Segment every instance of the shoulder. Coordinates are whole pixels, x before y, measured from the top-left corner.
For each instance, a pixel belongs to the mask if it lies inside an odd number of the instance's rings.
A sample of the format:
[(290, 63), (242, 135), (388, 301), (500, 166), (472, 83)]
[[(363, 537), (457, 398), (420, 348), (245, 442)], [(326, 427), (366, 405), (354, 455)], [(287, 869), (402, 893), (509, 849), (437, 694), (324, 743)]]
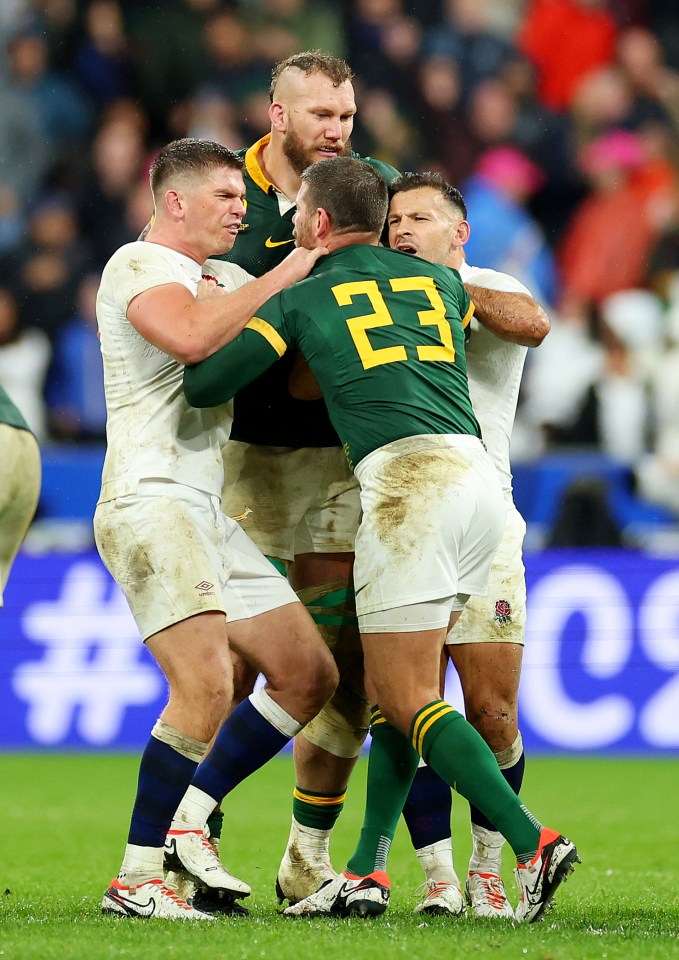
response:
[(354, 152), (352, 155), (355, 159), (359, 159), (373, 167), (383, 178), (389, 184), (399, 175), (399, 171), (388, 162), (366, 156), (362, 156)]
[(167, 264), (176, 267), (182, 258), (176, 251), (156, 243), (137, 240), (124, 245), (113, 254), (104, 268), (104, 273), (114, 270), (118, 271), (122, 268), (127, 269), (131, 274), (135, 274), (146, 265)]
[(459, 272), (463, 282), (475, 285), (500, 292), (520, 293), (532, 296), (530, 290), (522, 283), (511, 275), (490, 269), (471, 266), (465, 262), (461, 266)]
[(238, 289), (255, 278), (236, 263), (210, 258), (204, 264), (202, 270), (203, 276), (207, 275), (215, 278), (219, 285), (231, 291)]

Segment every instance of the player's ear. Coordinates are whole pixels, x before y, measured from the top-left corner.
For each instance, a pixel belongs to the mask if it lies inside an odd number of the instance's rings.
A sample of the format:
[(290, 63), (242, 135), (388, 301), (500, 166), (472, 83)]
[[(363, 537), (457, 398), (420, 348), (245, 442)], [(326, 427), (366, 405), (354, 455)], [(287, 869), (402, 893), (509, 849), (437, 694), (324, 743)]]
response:
[(268, 111), (270, 120), (272, 125), (272, 128), (281, 133), (285, 133), (287, 128), (286, 111), (284, 106), (280, 103), (274, 101), (270, 106)]
[(332, 229), (332, 223), (328, 212), (322, 208), (318, 208), (316, 211), (316, 228), (315, 235), (319, 238), (325, 238)]
[(462, 246), (468, 242), (471, 232), (470, 224), (465, 220), (459, 221), (456, 231), (456, 242)]
[(181, 192), (174, 190), (167, 190), (163, 197), (165, 205), (172, 219), (177, 220), (183, 219), (184, 213), (184, 204)]

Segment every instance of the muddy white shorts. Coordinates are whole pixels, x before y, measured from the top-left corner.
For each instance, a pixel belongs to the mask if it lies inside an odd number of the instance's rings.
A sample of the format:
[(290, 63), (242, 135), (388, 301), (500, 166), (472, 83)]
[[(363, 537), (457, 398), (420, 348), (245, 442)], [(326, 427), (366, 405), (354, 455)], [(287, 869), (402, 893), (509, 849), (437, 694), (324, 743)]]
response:
[(291, 562), (296, 555), (304, 553), (353, 552), (360, 511), (358, 484), (340, 447), (306, 448), (269, 447), (229, 440), (223, 450), (225, 477), (222, 505), (227, 516), (240, 516), (248, 509), (252, 511), (243, 522), (243, 528), (265, 555)]
[(395, 441), (366, 456), (355, 469), (361, 488), (362, 519), (357, 536), (354, 575), (358, 621), (363, 614), (450, 597), (451, 612), (458, 594), (484, 595), (492, 559), (501, 538), (506, 518), (506, 505), (495, 468), (479, 439), (464, 435), (423, 435)]
[(23, 541), (36, 510), (40, 493), (41, 479), (41, 465), (39, 448), (35, 436), (29, 431), (2, 423), (0, 427), (0, 607), (3, 607), (3, 592), (13, 562)]
[(298, 600), (287, 582), (242, 531), (238, 523), (223, 514), (218, 498), (192, 488), (166, 481), (141, 481), (136, 494), (98, 504), (94, 518), (95, 539), (101, 558), (125, 595), (143, 640), (165, 628), (201, 612), (223, 611), (229, 622), (251, 617)]
[(513, 503), (509, 501), (505, 531), (497, 550), (491, 567), (486, 595), (471, 597), (452, 631), (448, 635), (446, 642), (450, 644), (493, 642), (509, 642), (523, 644), (526, 621), (526, 593), (525, 570), (522, 558), (522, 550), (526, 529), (525, 521)]

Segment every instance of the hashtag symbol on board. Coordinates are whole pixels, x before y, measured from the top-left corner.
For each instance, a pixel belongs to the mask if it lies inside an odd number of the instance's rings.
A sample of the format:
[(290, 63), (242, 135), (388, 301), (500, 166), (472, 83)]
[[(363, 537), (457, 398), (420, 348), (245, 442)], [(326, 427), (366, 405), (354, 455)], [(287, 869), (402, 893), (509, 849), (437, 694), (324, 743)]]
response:
[(16, 696), (28, 704), (26, 724), (31, 737), (39, 743), (55, 744), (65, 740), (74, 725), (78, 734), (88, 743), (102, 745), (112, 742), (118, 734), (128, 707), (152, 703), (163, 693), (163, 679), (153, 665), (140, 661), (143, 649), (137, 629), (122, 593), (98, 564), (83, 560), (71, 566), (62, 583), (59, 597), (54, 601), (35, 602), (25, 609), (22, 620), (23, 632), (28, 639), (44, 648), (43, 658), (24, 661), (13, 671), (12, 684)]

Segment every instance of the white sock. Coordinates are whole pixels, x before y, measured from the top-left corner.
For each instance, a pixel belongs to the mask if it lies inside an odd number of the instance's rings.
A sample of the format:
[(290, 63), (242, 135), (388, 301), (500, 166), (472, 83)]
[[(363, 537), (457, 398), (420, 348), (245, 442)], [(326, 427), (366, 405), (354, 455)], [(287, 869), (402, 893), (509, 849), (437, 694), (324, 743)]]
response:
[(447, 838), (416, 850), (416, 855), (424, 872), (426, 879), (438, 882), (448, 882), (460, 886), (460, 882), (453, 865), (453, 859), (452, 838)]
[(313, 828), (300, 824), (293, 815), (287, 847), (288, 853), (293, 847), (298, 851), (292, 859), (301, 859), (317, 861), (329, 861), (329, 841), (332, 830)]
[(502, 847), (505, 841), (501, 833), (489, 830), (472, 822), (471, 828), (473, 847), (469, 865), (469, 872), (488, 873), (500, 875), (501, 867)]
[(179, 805), (171, 824), (171, 830), (200, 830), (204, 829), (208, 817), (217, 806), (217, 801), (207, 794), (194, 786), (190, 785)]
[(160, 848), (141, 846), (128, 843), (125, 848), (124, 856), (118, 878), (125, 886), (132, 886), (139, 885), (153, 879), (163, 879), (163, 869), (164, 849)]

